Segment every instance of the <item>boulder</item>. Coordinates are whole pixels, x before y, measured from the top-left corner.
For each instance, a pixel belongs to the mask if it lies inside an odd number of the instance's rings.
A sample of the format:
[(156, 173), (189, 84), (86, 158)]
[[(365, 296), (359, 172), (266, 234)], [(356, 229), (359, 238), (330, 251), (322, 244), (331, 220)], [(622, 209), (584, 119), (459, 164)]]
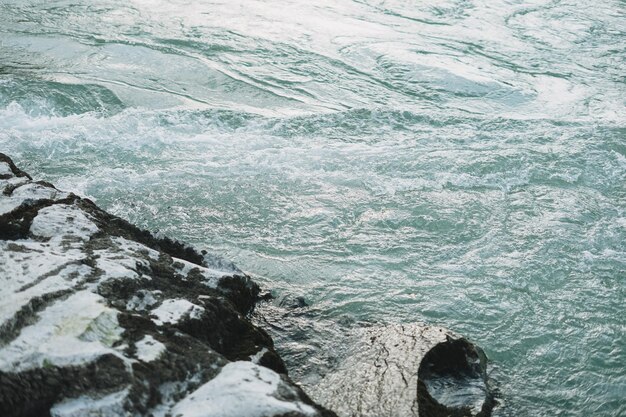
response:
[(443, 328), (414, 323), (369, 326), (357, 329), (346, 344), (351, 346), (337, 367), (329, 372), (317, 383), (309, 387), (308, 393), (317, 402), (334, 411), (341, 417), (418, 417), (484, 417), (490, 415), (494, 404), (486, 373), (486, 357), (480, 349), (465, 339)]

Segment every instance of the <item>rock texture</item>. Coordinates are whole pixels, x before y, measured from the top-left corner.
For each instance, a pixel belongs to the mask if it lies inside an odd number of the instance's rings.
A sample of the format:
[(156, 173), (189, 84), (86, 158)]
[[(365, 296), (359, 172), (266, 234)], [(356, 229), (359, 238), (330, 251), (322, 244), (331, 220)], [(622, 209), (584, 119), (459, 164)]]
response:
[(361, 329), (349, 344), (354, 347), (336, 369), (325, 376), (320, 382), (309, 389), (309, 395), (321, 404), (335, 411), (340, 417), (401, 417), (420, 416), (424, 417), (467, 416), (481, 417), (490, 415), (494, 402), (487, 383), (485, 357), (481, 350), (466, 340), (445, 329), (417, 324), (399, 325), (378, 326)]
[(6, 155), (0, 154), (0, 416), (21, 416), (178, 416), (182, 417), (331, 416), (336, 415), (317, 405), (286, 376), (286, 369), (266, 332), (250, 323), (246, 317), (258, 298), (259, 288), (247, 276), (230, 264), (169, 239), (155, 236), (101, 210), (92, 201), (56, 189), (51, 184), (35, 181), (15, 166)]

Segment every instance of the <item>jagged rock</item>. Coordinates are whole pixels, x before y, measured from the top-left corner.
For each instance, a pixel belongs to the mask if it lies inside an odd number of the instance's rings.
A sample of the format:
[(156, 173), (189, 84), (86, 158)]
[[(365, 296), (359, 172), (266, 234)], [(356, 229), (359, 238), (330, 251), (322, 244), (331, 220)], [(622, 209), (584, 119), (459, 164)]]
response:
[(490, 416), (494, 403), (487, 381), (485, 357), (481, 350), (463, 338), (445, 329), (418, 324), (396, 325), (367, 327), (357, 330), (349, 344), (354, 347), (346, 355), (337, 368), (330, 372), (320, 381), (309, 388), (308, 392), (314, 400), (333, 410), (341, 417), (408, 417), (412, 416), (433, 417), (481, 417)]
[(335, 416), (316, 404), (286, 376), (286, 369), (266, 332), (250, 323), (247, 316), (259, 296), (259, 287), (232, 264), (169, 239), (155, 236), (101, 210), (92, 201), (56, 189), (51, 184), (34, 181), (5, 155), (0, 154), (0, 416), (33, 416), (73, 417), (77, 416), (220, 416)]

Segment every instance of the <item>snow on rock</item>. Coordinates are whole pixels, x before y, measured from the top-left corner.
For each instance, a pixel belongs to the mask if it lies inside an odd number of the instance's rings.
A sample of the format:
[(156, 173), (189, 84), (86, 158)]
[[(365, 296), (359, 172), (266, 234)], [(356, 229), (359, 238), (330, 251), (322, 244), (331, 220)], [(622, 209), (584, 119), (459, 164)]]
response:
[(144, 362), (151, 362), (159, 358), (159, 356), (166, 350), (166, 346), (156, 340), (152, 336), (148, 335), (135, 344), (137, 350), (136, 355), (138, 359)]
[(5, 189), (7, 185), (14, 189), (9, 197), (3, 198), (0, 204), (0, 214), (7, 213), (13, 210), (25, 201), (52, 200), (60, 200), (69, 197), (69, 194), (61, 192), (55, 189), (38, 183), (26, 182), (22, 179), (19, 179), (18, 182), (14, 181), (0, 181), (0, 184), (5, 183)]
[(86, 258), (79, 250), (60, 251), (46, 244), (34, 241), (0, 241), (0, 294), (13, 294), (0, 297), (0, 324), (11, 320), (21, 309), (25, 308), (34, 297), (66, 290), (70, 290), (73, 286), (78, 285), (84, 277), (90, 276), (93, 270), (89, 265), (80, 262)]
[(184, 317), (188, 317), (194, 319), (199, 319), (205, 310), (205, 309), (190, 302), (184, 299), (170, 299), (165, 301), (157, 308), (151, 311), (151, 315), (157, 316), (153, 320), (155, 324), (159, 325), (168, 324), (174, 324), (179, 322)]
[(10, 197), (17, 200), (40, 200), (44, 199), (55, 200), (60, 200), (69, 197), (69, 193), (62, 192), (46, 185), (30, 182), (32, 183), (27, 183), (14, 189)]
[(83, 211), (74, 206), (63, 204), (57, 204), (39, 210), (37, 215), (33, 220), (30, 229), (31, 234), (37, 237), (51, 238), (56, 237), (66, 239), (70, 237), (74, 237), (81, 240), (88, 240), (94, 233), (98, 232), (98, 228), (87, 216)]
[[(228, 388), (201, 397), (194, 408), (219, 411), (224, 404), (230, 404), (229, 410), (262, 410), (268, 416), (290, 410), (294, 416), (314, 415), (331, 417), (335, 415), (312, 402), (299, 388), (275, 372), (285, 372), (284, 364), (275, 351), (270, 336), (245, 318), (258, 299), (259, 288), (250, 278), (227, 262), (165, 237), (158, 237), (102, 210), (89, 200), (58, 190), (48, 183), (34, 181), (0, 152), (0, 417), (15, 417), (49, 415), (56, 417), (95, 416), (175, 416), (174, 409), (189, 410), (189, 394), (219, 378), (212, 386), (228, 384)], [(266, 368), (251, 364), (249, 369), (240, 364), (221, 372), (232, 361), (248, 360), (260, 351), (271, 360), (261, 361)]]
[(260, 351), (253, 355), (250, 355), (250, 361), (255, 364), (259, 364), (259, 363), (263, 357), (268, 351), (268, 349), (266, 348), (262, 348)]
[(230, 363), (223, 367), (219, 375), (193, 392), (177, 404), (172, 410), (172, 415), (182, 417), (259, 417), (281, 415), (291, 412), (297, 415), (313, 416), (318, 412), (311, 406), (300, 401), (286, 400), (297, 395), (293, 388), (286, 384), (276, 372), (249, 362), (239, 361)]
[(21, 371), (38, 367), (44, 364), (64, 366), (82, 364), (106, 353), (115, 353), (110, 347), (119, 338), (122, 331), (117, 322), (116, 312), (105, 306), (104, 299), (98, 295), (88, 291), (81, 291), (72, 295), (61, 303), (54, 304), (43, 311), (39, 316), (36, 324), (23, 328), (19, 336), (0, 349), (0, 371)]
[(190, 274), (202, 277), (204, 284), (211, 287), (216, 287), (219, 283), (221, 277), (228, 274), (228, 272), (205, 267), (200, 267), (194, 263), (178, 259), (174, 266), (181, 275), (183, 279), (187, 279)]
[(129, 416), (132, 414), (124, 409), (124, 404), (129, 393), (128, 388), (124, 390), (107, 395), (100, 398), (95, 398), (87, 396), (83, 396), (66, 400), (54, 405), (50, 411), (51, 417), (116, 417)]
[(0, 162), (0, 176), (9, 175), (13, 176), (13, 173), (8, 163), (4, 162)]

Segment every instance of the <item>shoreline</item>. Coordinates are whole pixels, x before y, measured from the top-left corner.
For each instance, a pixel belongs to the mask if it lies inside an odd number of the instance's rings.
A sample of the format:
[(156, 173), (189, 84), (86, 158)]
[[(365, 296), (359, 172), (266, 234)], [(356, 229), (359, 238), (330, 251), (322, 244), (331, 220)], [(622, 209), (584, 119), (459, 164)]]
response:
[[(421, 325), (369, 328), (355, 341), (346, 360), (321, 381), (311, 398), (287, 376), (287, 370), (268, 333), (251, 322), (248, 316), (259, 299), (260, 288), (251, 278), (231, 264), (166, 237), (158, 237), (98, 208), (91, 200), (58, 190), (48, 182), (35, 181), (7, 156), (0, 153), (0, 184), (2, 191), (0, 210), (0, 269), (6, 277), (1, 290), (0, 314), (0, 411), (6, 416), (33, 416), (47, 414), (57, 417), (69, 417), (97, 411), (102, 416), (129, 413), (139, 415), (226, 416), (281, 415), (334, 417), (357, 412), (360, 417), (414, 415), (436, 416), (449, 414), (485, 416), (490, 414), (494, 402), (486, 380), (486, 360), (479, 348), (447, 330)], [(439, 389), (453, 378), (453, 390), (464, 391), (469, 402), (447, 401), (450, 391)], [(406, 368), (389, 365), (392, 357), (394, 363), (406, 362)], [(480, 386), (473, 393), (466, 390), (467, 386)], [(361, 391), (352, 389), (355, 382)]]

